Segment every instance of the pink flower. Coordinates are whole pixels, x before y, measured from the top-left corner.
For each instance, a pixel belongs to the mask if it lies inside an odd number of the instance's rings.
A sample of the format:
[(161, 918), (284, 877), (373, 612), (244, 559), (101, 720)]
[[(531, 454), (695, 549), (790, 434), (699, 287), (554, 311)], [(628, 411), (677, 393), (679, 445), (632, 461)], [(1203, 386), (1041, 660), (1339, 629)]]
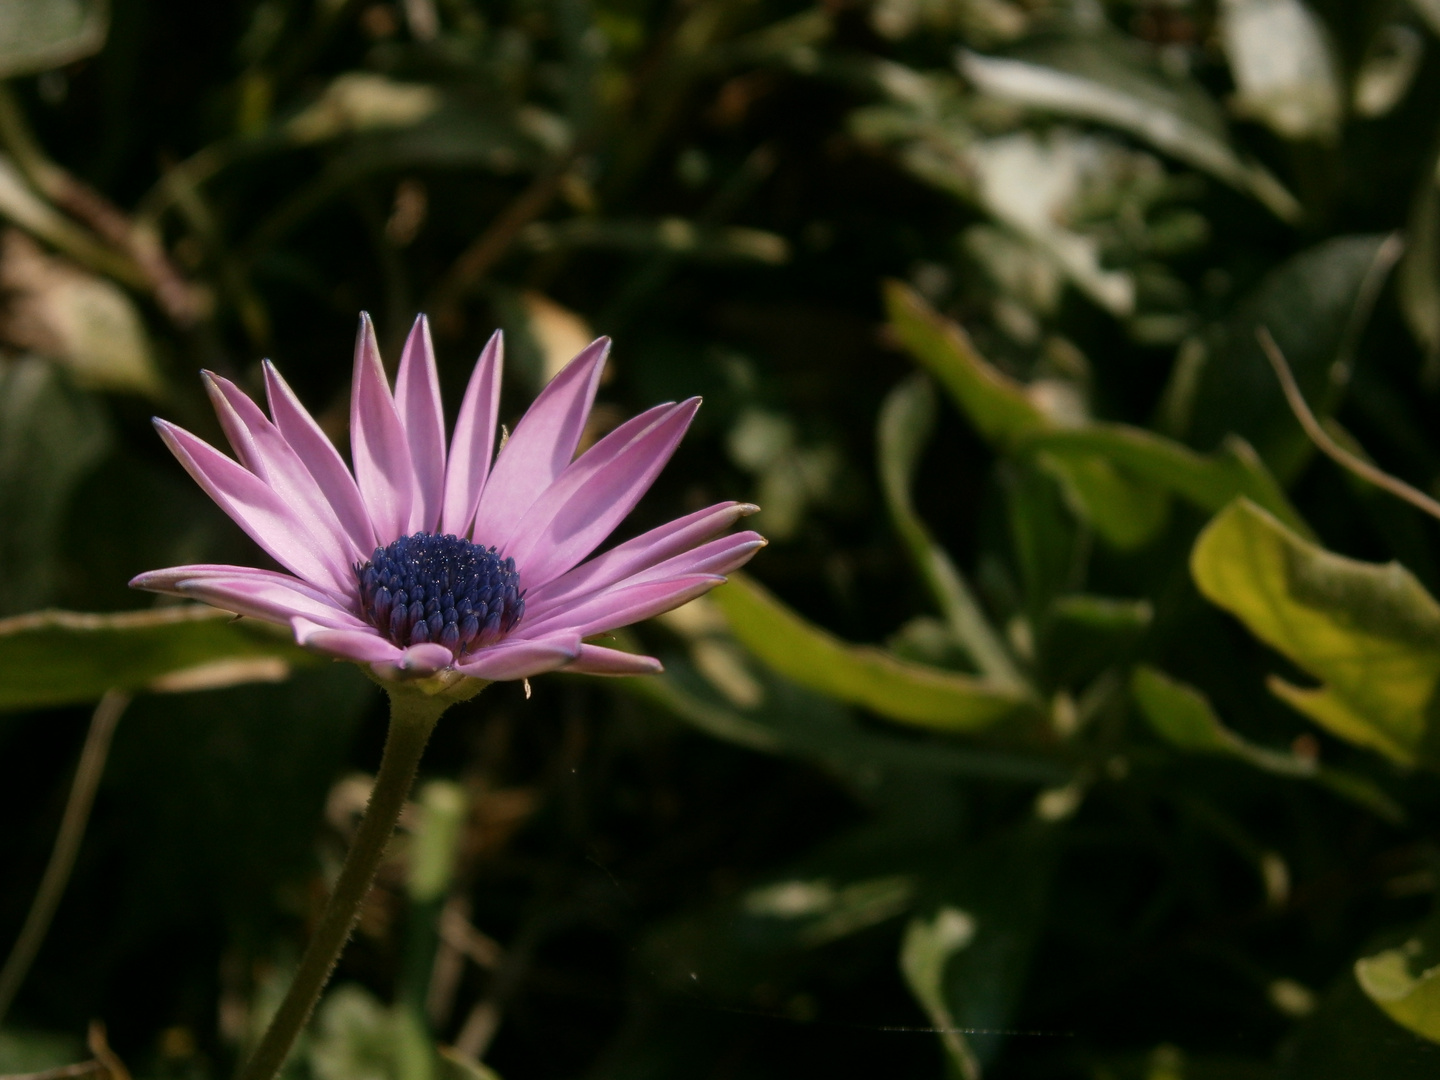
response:
[(435, 357), (426, 320), (419, 317), (406, 343), (392, 396), (369, 317), (363, 315), (355, 355), (351, 408), (352, 471), (271, 364), (264, 367), (270, 418), (233, 383), (207, 372), (206, 385), (238, 463), (186, 431), (157, 418), (155, 424), (170, 450), (213, 500), (289, 573), (227, 565), (187, 565), (138, 575), (132, 587), (181, 596), (293, 628), (298, 643), (338, 658), (369, 664), (381, 678), (421, 678), (444, 672), (486, 680), (519, 679), (555, 669), (617, 675), (659, 672), (659, 661), (584, 641), (678, 606), (718, 585), (766, 543), (757, 533), (726, 531), (756, 507), (730, 501), (687, 515), (586, 560), (638, 502), (673, 453), (700, 404), (699, 398), (657, 406), (618, 427), (574, 459), (610, 346), (603, 337), (584, 349), (541, 392), (498, 453), (494, 453), (504, 341), (497, 331), (476, 363), (447, 452)]

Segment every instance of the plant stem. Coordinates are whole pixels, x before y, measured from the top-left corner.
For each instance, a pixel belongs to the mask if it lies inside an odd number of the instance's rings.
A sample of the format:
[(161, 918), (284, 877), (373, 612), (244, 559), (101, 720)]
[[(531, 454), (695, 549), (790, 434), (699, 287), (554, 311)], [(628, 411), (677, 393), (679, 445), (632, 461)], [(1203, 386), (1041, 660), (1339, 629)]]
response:
[(129, 695), (117, 690), (110, 690), (103, 696), (94, 713), (83, 748), (51, 856), (22, 929), (0, 973), (0, 1022), (4, 1018), (41, 946), (66, 887), (80, 847), (116, 725), (130, 701)]
[(375, 785), (350, 850), (317, 929), (307, 947), (290, 988), (255, 1051), (238, 1076), (238, 1080), (272, 1080), (280, 1072), (298, 1036), (311, 1015), (358, 918), (360, 905), (368, 892), (416, 776), (425, 745), (439, 717), (455, 699), (440, 695), (432, 696), (406, 688), (389, 689), (391, 705), (390, 726)]

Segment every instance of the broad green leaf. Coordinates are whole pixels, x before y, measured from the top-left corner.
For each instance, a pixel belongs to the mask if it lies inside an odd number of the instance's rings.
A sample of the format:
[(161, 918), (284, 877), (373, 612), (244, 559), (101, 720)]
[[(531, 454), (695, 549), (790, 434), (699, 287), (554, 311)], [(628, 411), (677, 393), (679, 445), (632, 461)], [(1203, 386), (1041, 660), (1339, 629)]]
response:
[(1440, 963), (1415, 971), (1416, 962), (1425, 951), (1420, 939), (1413, 939), (1399, 947), (1388, 949), (1356, 961), (1354, 971), (1357, 982), (1369, 998), (1397, 1023), (1430, 1041), (1440, 1043)]
[(1321, 765), (1318, 761), (1257, 746), (1224, 725), (1203, 693), (1151, 667), (1142, 665), (1134, 670), (1130, 688), (1144, 718), (1161, 738), (1183, 751), (1233, 756), (1257, 768), (1277, 775), (1313, 780), (1342, 797), (1360, 805), (1394, 824), (1402, 824), (1406, 817), (1404, 810), (1367, 778)]
[(105, 40), (109, 23), (109, 5), (107, 0), (10, 0), (0, 5), (0, 78), (10, 78), (38, 73), (68, 64), (99, 51)]
[(1255, 196), (1280, 217), (1292, 221), (1300, 215), (1299, 204), (1266, 169), (1242, 159), (1231, 144), (1224, 115), (1214, 98), (1195, 81), (1162, 74), (1133, 40), (1119, 34), (1088, 32), (1082, 34), (1039, 36), (1002, 56), (985, 56), (962, 49), (956, 59), (962, 74), (985, 94), (1031, 108), (1111, 125), (1148, 142), (1151, 146)]
[(1248, 440), (1280, 482), (1289, 483), (1314, 451), (1287, 404), (1273, 370), (1256, 337), (1257, 328), (1267, 328), (1283, 352), (1308, 403), (1324, 419), (1337, 406), (1350, 376), (1354, 349), (1384, 283), (1401, 250), (1395, 237), (1372, 234), (1334, 237), (1301, 252), (1277, 266), (1238, 305), (1209, 341), (1189, 405), (1190, 419), (1185, 441), (1204, 450), (1215, 446), (1232, 433)]
[(979, 1080), (981, 1072), (979, 1063), (950, 1009), (945, 988), (945, 971), (952, 957), (970, 945), (976, 934), (976, 922), (972, 915), (958, 908), (946, 906), (941, 908), (929, 919), (918, 916), (912, 919), (905, 933), (900, 954), (900, 966), (907, 983), (937, 1029), (951, 1062), (964, 1080)]
[(770, 668), (800, 685), (845, 702), (860, 705), (888, 718), (943, 730), (975, 730), (994, 723), (1028, 704), (1025, 694), (983, 680), (904, 661), (875, 647), (849, 645), (801, 618), (744, 575), (737, 575), (711, 595), (726, 617), (736, 638)]
[(1377, 565), (1340, 557), (1307, 541), (1243, 498), (1218, 515), (1199, 536), (1191, 556), (1191, 572), (1202, 594), (1240, 619), (1260, 639), (1280, 651), (1323, 685), (1305, 689), (1271, 676), (1271, 691), (1336, 735), (1378, 750), (1404, 765), (1435, 761), (1430, 728), (1440, 670), (1440, 606), (1410, 573), (1397, 563)]
[(173, 691), (204, 689), (246, 682), (284, 680), (293, 666), (317, 662), (315, 655), (295, 646), (284, 632), (253, 620), (237, 620), (227, 612), (199, 606), (179, 606), (116, 614), (88, 614), (50, 610), (0, 620), (0, 712), (96, 701), (107, 689)]
[(1055, 458), (1074, 460), (1100, 456), (1129, 475), (1176, 494), (1201, 509), (1215, 514), (1240, 495), (1248, 498), (1303, 535), (1311, 536), (1310, 529), (1291, 505), (1283, 490), (1248, 443), (1237, 437), (1227, 437), (1218, 451), (1207, 456), (1142, 428), (1122, 424), (1096, 423), (1081, 428), (1046, 432), (1032, 437), (1026, 444)]
[(922, 451), (934, 428), (935, 400), (931, 382), (918, 374), (897, 386), (882, 404), (877, 433), (878, 462), (882, 486), (891, 518), (955, 638), (987, 678), (1021, 688), (1025, 683), (963, 576), (942, 547), (935, 541), (915, 510), (910, 491)]

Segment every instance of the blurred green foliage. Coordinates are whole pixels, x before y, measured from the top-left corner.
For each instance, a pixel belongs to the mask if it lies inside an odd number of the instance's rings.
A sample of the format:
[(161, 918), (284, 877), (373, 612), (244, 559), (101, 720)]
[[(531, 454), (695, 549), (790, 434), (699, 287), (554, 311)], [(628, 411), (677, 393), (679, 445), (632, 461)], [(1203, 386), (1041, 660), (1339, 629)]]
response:
[(0, 4), (0, 631), (0, 950), (19, 932), (54, 838), (90, 704), (111, 686), (131, 691), (74, 875), (37, 961), (0, 1027), (0, 1075), (83, 1061), (86, 1022), (99, 1017), (134, 1076), (206, 1079), (229, 1071), (277, 998), (363, 803), (384, 725), (378, 693), (352, 668), (318, 662), (261, 628), (149, 602), (124, 587), (135, 572), (178, 563), (264, 560), (166, 456), (146, 421), (155, 410), (215, 440), (197, 369), (211, 368), (254, 390), (269, 355), (343, 445), (355, 313), (372, 311), (391, 359), (416, 310), (431, 313), (449, 401), (495, 325), (509, 335), (505, 421), (595, 333), (618, 341), (592, 434), (655, 401), (705, 394), (698, 423), (627, 533), (723, 498), (754, 498), (771, 544), (743, 580), (632, 632), (668, 669), (655, 679), (537, 679), (533, 698), (502, 684), (448, 714), (356, 937), (289, 1073), (296, 1080), (881, 1076), (1325, 1080), (1433, 1076), (1440, 1063), (1436, 922), (1440, 527), (1315, 455), (1255, 337), (1267, 328), (1331, 436), (1420, 488), (1436, 490), (1440, 393), (1440, 7), (1428, 0), (675, 0), (262, 0), (215, 6), (160, 0), (31, 0)]

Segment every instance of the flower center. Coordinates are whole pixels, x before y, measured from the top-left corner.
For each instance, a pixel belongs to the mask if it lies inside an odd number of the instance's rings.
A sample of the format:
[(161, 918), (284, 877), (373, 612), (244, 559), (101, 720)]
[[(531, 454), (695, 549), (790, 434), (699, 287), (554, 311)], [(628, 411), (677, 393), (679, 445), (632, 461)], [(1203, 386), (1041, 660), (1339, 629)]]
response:
[(515, 627), (524, 613), (524, 597), (514, 559), (499, 557), (494, 547), (485, 548), (453, 535), (436, 535), (422, 532), (397, 539), (384, 548), (377, 548), (369, 561), (355, 566), (363, 618), (399, 647), (435, 641), (460, 655), (466, 651), (494, 643)]

